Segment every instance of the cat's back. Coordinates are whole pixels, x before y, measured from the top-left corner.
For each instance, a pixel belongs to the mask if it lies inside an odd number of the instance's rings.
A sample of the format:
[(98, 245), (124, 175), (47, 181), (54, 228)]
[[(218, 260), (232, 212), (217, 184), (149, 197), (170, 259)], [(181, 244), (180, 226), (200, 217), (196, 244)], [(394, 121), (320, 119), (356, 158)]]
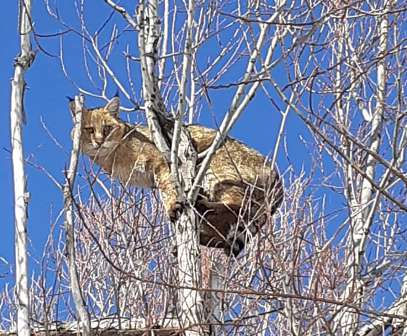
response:
[[(231, 179), (244, 180), (248, 182), (253, 182), (259, 179), (259, 176), (270, 175), (271, 169), (266, 158), (256, 150), (233, 138), (227, 137), (223, 143), (216, 152), (213, 157), (209, 168), (214, 175), (220, 179)], [(193, 143), (198, 153), (202, 152), (209, 148), (213, 141), (216, 135), (216, 130), (198, 125), (191, 125), (187, 127)]]

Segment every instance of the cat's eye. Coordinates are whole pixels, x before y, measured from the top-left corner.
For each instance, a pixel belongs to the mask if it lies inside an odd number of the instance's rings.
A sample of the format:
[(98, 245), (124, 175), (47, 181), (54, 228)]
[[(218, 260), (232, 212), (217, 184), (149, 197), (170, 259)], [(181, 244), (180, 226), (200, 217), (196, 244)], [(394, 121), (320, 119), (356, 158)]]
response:
[(109, 125), (105, 125), (103, 128), (103, 135), (106, 137), (110, 134), (113, 128), (113, 127)]
[(84, 129), (86, 130), (85, 131), (89, 133), (89, 134), (93, 134), (95, 130), (94, 129), (93, 127), (88, 127)]

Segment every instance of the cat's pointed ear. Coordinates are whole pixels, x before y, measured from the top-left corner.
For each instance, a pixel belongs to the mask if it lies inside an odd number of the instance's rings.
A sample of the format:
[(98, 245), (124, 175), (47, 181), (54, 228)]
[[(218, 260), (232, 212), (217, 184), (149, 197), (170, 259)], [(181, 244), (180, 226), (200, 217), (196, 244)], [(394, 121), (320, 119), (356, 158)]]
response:
[(120, 98), (117, 96), (115, 96), (107, 103), (105, 107), (105, 111), (112, 115), (113, 117), (117, 117), (119, 116), (120, 102)]

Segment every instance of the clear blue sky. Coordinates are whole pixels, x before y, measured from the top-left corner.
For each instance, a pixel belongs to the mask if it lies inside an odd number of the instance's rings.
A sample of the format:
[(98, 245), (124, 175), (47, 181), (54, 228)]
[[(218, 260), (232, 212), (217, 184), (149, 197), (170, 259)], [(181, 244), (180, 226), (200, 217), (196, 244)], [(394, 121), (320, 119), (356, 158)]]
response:
[[(71, 120), (65, 95), (76, 95), (75, 87), (64, 77), (57, 59), (38, 52), (35, 62), (26, 75), (27, 88), (25, 102), (27, 121), (24, 131), (25, 156), (45, 168), (62, 183), (63, 171), (67, 161), (70, 148), (70, 138)], [(2, 5), (0, 31), (3, 38), (0, 71), (2, 87), (0, 91), (0, 99), (2, 110), (0, 122), (3, 130), (0, 134), (1, 144), (0, 167), (1, 190), (0, 195), (0, 212), (2, 219), (2, 231), (3, 237), (0, 244), (0, 256), (14, 265), (14, 231), (12, 182), (9, 132), (10, 94), (10, 80), (13, 74), (13, 60), (19, 50), (19, 41), (17, 33), (17, 1), (4, 1)], [(61, 193), (45, 174), (30, 165), (26, 165), (28, 180), (28, 190), (31, 194), (29, 209), (28, 229), (30, 240), (30, 252), (33, 257), (40, 257), (51, 225), (61, 209), (62, 201)], [(265, 109), (263, 104), (259, 103), (262, 93), (258, 94), (232, 132), (234, 136), (253, 146), (265, 154), (270, 153), (274, 147), (275, 137), (279, 126), (277, 113), (270, 105)], [(295, 117), (289, 117), (289, 127), (290, 137), (289, 141), (290, 149), (295, 155), (296, 169), (309, 162), (306, 159), (306, 151), (300, 144), (299, 135), (308, 133)], [(34, 20), (39, 33), (52, 33), (59, 30), (48, 17), (43, 10), (43, 2), (34, 1)], [(80, 45), (71, 44), (65, 51), (65, 57), (70, 64), (81, 61)], [(230, 101), (224, 93), (213, 93), (211, 97), (216, 101), (215, 106), (219, 108), (218, 122)], [(42, 124), (41, 119), (64, 148), (60, 149), (53, 143)], [(50, 51), (57, 51), (58, 43), (43, 41)], [(213, 121), (213, 118), (204, 112), (202, 121), (210, 125)], [(280, 154), (280, 168), (285, 169), (288, 164)], [(13, 278), (9, 276), (0, 281), (0, 287)], [(80, 75), (80, 70), (75, 75), (79, 81), (84, 81), (85, 77)], [(0, 263), (0, 273), (7, 269)], [(65, 6), (72, 6), (68, 1), (61, 4)], [(96, 13), (101, 8), (93, 5)], [(32, 261), (29, 268), (34, 269)], [(97, 20), (99, 16), (95, 15), (93, 19)], [(112, 93), (116, 90), (112, 87)], [(107, 13), (106, 8), (103, 13)]]

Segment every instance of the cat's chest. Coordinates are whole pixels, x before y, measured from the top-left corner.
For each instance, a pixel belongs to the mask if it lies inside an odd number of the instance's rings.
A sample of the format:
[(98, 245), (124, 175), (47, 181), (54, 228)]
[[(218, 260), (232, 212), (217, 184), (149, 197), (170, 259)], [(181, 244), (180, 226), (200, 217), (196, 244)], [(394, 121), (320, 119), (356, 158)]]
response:
[(112, 169), (111, 173), (113, 177), (120, 179), (120, 181), (126, 185), (130, 185), (140, 187), (146, 187), (150, 188), (154, 186), (154, 181), (153, 174), (150, 168), (147, 164), (147, 160), (145, 160), (141, 157), (136, 158), (132, 158), (128, 160), (123, 160), (117, 157), (113, 161)]

